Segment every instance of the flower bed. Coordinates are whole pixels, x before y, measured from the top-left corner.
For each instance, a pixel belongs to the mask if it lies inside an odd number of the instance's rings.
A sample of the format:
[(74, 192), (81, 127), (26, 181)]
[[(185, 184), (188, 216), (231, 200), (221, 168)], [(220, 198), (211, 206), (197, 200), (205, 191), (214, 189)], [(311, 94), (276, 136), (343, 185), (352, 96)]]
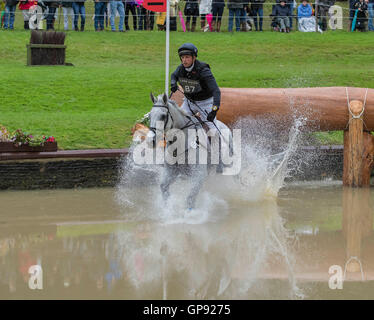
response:
[(57, 151), (58, 147), (57, 146), (57, 142), (50, 142), (46, 143), (42, 146), (38, 146), (22, 145), (19, 146), (14, 144), (13, 142), (0, 142), (0, 153), (5, 152), (52, 152)]
[(12, 134), (4, 127), (0, 126), (0, 153), (9, 152), (52, 152), (57, 151), (58, 147), (54, 137), (52, 136), (47, 137), (45, 136), (33, 136), (29, 134), (25, 133), (19, 129)]

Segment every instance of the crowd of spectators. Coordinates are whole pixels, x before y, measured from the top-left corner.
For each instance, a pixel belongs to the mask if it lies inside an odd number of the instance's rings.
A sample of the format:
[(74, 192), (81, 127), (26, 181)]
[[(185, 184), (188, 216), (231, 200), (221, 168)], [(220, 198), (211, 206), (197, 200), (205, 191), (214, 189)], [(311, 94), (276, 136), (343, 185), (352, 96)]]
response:
[[(177, 30), (177, 17), (179, 13), (187, 32), (194, 32), (199, 18), (201, 31), (220, 31), (225, 8), (228, 10), (228, 31), (263, 31), (264, 9), (265, 0), (250, 0), (246, 3), (241, 0), (185, 0), (184, 18), (181, 14), (179, 0), (170, 0), (171, 12), (171, 30)], [(85, 31), (86, 15), (85, 0), (77, 2), (70, 1), (42, 0), (27, 0), (23, 1), (15, 0), (0, 0), (1, 20), (1, 29), (14, 29), (15, 14), (17, 9), (22, 13), (24, 24), (24, 29), (30, 29), (30, 22), (35, 14), (37, 5), (42, 9), (41, 18), (46, 20), (46, 30), (54, 29), (58, 14), (56, 10), (62, 10), (64, 29), (69, 31), (69, 18), (71, 22), (71, 29), (77, 31)], [(104, 31), (106, 27), (112, 31), (122, 31), (130, 30), (129, 17), (131, 12), (133, 24), (133, 30), (153, 30), (156, 21), (158, 30), (165, 30), (166, 13), (153, 13), (142, 6), (144, 0), (93, 0), (94, 4), (94, 31)], [(308, 0), (304, 0), (298, 5), (295, 0), (274, 0), (270, 16), (272, 30), (289, 33), (293, 28), (293, 21), (297, 22), (297, 30), (306, 32), (317, 30), (321, 32), (327, 30), (327, 21), (334, 18), (328, 9), (335, 4), (335, 0), (320, 0), (316, 11), (315, 4), (310, 4)], [(349, 30), (374, 31), (373, 19), (374, 15), (374, 0), (349, 0)], [(117, 29), (115, 24), (116, 16), (119, 16)], [(35, 28), (44, 28), (40, 22)]]

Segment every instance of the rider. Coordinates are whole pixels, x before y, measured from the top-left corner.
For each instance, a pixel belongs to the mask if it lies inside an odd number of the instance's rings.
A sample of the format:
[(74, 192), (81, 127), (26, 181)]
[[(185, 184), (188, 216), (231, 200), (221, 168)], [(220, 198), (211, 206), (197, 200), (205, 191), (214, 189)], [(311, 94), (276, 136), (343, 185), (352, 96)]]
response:
[(215, 129), (217, 124), (215, 118), (220, 106), (220, 101), (221, 95), (220, 90), (212, 73), (208, 64), (197, 60), (198, 49), (191, 43), (184, 43), (178, 50), (181, 63), (171, 75), (171, 92), (173, 93), (178, 90), (178, 82), (182, 87), (184, 92), (185, 98), (181, 107), (187, 114), (191, 115), (199, 112), (200, 115), (200, 119), (208, 125), (209, 129)]

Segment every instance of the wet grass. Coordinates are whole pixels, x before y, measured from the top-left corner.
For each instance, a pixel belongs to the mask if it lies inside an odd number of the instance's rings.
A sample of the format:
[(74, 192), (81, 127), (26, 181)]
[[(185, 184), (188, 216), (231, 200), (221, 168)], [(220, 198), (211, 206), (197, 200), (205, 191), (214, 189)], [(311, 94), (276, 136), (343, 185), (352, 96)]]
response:
[[(103, 32), (69, 32), (66, 39), (67, 49), (67, 62), (73, 63), (75, 67), (26, 67), (26, 45), (31, 34), (25, 31), (0, 31), (0, 123), (12, 130), (19, 128), (34, 134), (55, 135), (62, 149), (101, 148), (118, 148), (128, 146), (131, 138), (130, 127), (150, 109), (149, 92), (161, 93), (164, 88), (164, 67), (165, 33), (153, 31), (119, 33)], [(218, 82), (221, 87), (294, 87), (339, 86), (374, 87), (374, 78), (369, 70), (374, 70), (374, 58), (372, 54), (374, 38), (372, 33), (348, 33), (344, 31), (329, 32), (322, 34), (305, 34), (296, 32), (289, 34), (267, 32), (259, 33), (225, 33), (217, 34), (203, 33), (187, 34), (180, 32), (171, 34), (171, 70), (180, 63), (175, 52), (182, 42), (193, 42), (199, 47), (200, 59), (209, 63)], [(319, 133), (318, 138), (325, 144), (342, 143), (342, 133)]]

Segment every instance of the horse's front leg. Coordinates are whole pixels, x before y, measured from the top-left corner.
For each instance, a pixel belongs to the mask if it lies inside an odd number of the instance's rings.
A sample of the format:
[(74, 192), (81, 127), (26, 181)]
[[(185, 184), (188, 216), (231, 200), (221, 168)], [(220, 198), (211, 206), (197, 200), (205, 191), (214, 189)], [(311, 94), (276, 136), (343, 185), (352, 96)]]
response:
[(170, 195), (169, 188), (172, 183), (175, 182), (176, 179), (178, 175), (176, 171), (168, 165), (165, 166), (164, 172), (163, 179), (160, 186), (162, 194), (163, 200), (166, 202), (168, 199)]
[(188, 209), (193, 209), (195, 208), (196, 200), (200, 190), (203, 185), (204, 181), (207, 176), (207, 168), (205, 165), (203, 170), (193, 177), (192, 187), (189, 195), (187, 198), (187, 205)]

